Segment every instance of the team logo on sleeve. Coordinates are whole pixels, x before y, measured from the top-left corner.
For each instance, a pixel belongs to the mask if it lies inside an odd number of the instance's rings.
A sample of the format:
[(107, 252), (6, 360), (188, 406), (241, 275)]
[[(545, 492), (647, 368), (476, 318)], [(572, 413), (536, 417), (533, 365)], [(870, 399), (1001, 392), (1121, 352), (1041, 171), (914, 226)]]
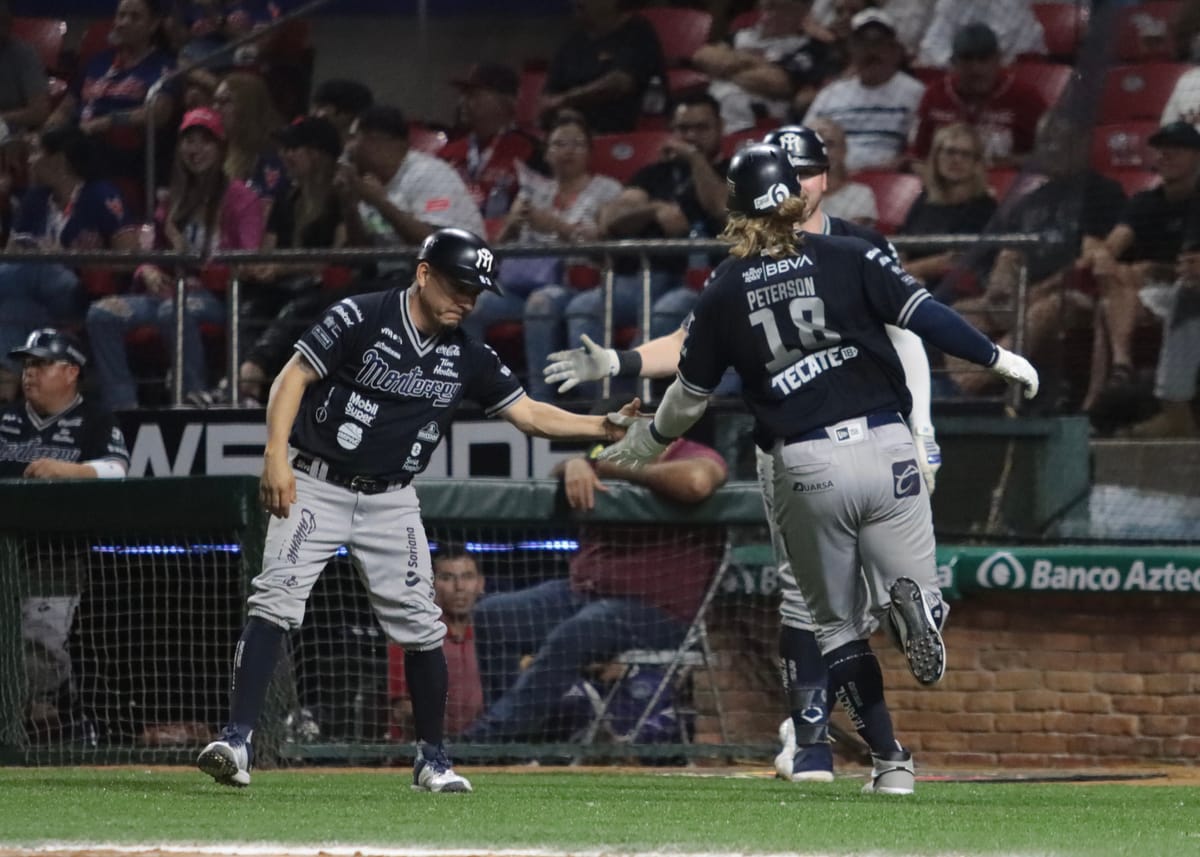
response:
[(919, 470), (915, 460), (910, 459), (900, 462), (893, 462), (892, 467), (894, 494), (896, 498), (916, 496), (920, 493), (921, 478)]

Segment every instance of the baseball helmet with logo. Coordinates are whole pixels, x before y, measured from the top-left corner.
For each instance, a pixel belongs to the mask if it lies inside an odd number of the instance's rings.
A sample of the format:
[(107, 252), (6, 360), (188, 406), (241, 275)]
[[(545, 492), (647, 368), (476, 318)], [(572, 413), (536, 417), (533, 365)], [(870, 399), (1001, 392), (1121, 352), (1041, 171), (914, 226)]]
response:
[(793, 167), (799, 170), (822, 172), (829, 169), (829, 161), (825, 143), (817, 132), (807, 127), (796, 125), (787, 125), (771, 131), (764, 136), (763, 142), (780, 147), (788, 154), (788, 158)]
[(87, 365), (87, 357), (79, 341), (69, 334), (50, 328), (41, 328), (30, 333), (23, 345), (11, 350), (8, 356), (12, 358), (31, 358), (72, 363), (82, 368)]
[(727, 207), (730, 212), (752, 217), (764, 217), (773, 212), (785, 198), (801, 195), (801, 189), (793, 167), (783, 149), (770, 144), (755, 144), (743, 148), (733, 156), (728, 171), (729, 194)]
[(497, 275), (498, 262), (493, 252), (483, 240), (471, 232), (456, 228), (443, 228), (429, 235), (422, 244), (417, 256), (418, 261), (425, 261), (436, 271), (468, 289), (485, 290), (502, 295)]

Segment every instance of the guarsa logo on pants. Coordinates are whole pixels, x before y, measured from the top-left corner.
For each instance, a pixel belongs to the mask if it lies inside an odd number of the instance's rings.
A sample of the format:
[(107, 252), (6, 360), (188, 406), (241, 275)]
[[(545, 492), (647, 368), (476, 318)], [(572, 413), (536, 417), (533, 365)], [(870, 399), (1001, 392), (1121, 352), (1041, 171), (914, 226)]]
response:
[(1024, 566), (1012, 553), (1003, 551), (991, 554), (979, 566), (976, 573), (976, 577), (979, 587), (993, 589), (1005, 589), (1016, 590), (1024, 587), (1028, 577)]

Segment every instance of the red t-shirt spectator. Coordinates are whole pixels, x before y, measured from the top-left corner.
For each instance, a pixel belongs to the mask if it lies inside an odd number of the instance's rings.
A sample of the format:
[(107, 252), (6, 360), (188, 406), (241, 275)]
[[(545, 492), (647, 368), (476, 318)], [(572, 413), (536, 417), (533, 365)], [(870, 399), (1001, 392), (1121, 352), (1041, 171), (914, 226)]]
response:
[(940, 127), (958, 122), (964, 122), (975, 127), (984, 141), (986, 157), (989, 163), (1028, 153), (1033, 149), (1036, 125), (1048, 106), (1038, 90), (1016, 79), (1011, 70), (1002, 71), (996, 86), (985, 102), (972, 105), (964, 102), (955, 88), (957, 75), (949, 74), (926, 89), (918, 108), (913, 153), (918, 158), (927, 158), (934, 132)]
[[(448, 667), (448, 688), (445, 718), (445, 728), (448, 735), (458, 735), (483, 712), (483, 694), (476, 652), (473, 627), (468, 625), (462, 637), (456, 636), (449, 630), (442, 644)], [(403, 649), (393, 644), (389, 646), (389, 699), (408, 698)], [(406, 740), (401, 724), (392, 719), (390, 733), (392, 740)]]
[(538, 146), (534, 138), (520, 130), (513, 128), (499, 133), (483, 146), (474, 133), (450, 142), (438, 152), (439, 156), (454, 166), (461, 176), (478, 208), (485, 219), (501, 217), (507, 213), (518, 191), (517, 162), (529, 164), (538, 160)]

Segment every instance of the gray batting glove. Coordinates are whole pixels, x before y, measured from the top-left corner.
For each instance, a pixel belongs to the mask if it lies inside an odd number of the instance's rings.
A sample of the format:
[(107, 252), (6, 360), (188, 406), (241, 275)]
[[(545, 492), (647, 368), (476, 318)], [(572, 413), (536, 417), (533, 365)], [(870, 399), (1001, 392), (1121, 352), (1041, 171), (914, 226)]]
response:
[(1024, 395), (1026, 399), (1031, 399), (1037, 395), (1039, 384), (1039, 377), (1035, 368), (1023, 357), (998, 346), (998, 353), (996, 359), (990, 368), (998, 374), (1008, 379), (1015, 381), (1024, 386)]
[(620, 368), (616, 350), (599, 346), (584, 333), (581, 338), (584, 347), (551, 353), (548, 357), (548, 363), (543, 369), (545, 382), (551, 384), (562, 382), (558, 389), (558, 393), (565, 393), (581, 382), (600, 380), (607, 376), (615, 376)]
[(667, 446), (654, 439), (650, 432), (652, 417), (625, 417), (619, 414), (609, 414), (608, 418), (615, 422), (618, 417), (629, 421), (625, 437), (620, 441), (609, 446), (600, 453), (599, 459), (608, 461), (615, 465), (635, 470), (640, 469), (661, 455)]
[(917, 427), (912, 430), (913, 439), (917, 454), (917, 463), (930, 495), (934, 493), (936, 482), (936, 476), (942, 462), (940, 448), (936, 441), (934, 427), (926, 425)]

